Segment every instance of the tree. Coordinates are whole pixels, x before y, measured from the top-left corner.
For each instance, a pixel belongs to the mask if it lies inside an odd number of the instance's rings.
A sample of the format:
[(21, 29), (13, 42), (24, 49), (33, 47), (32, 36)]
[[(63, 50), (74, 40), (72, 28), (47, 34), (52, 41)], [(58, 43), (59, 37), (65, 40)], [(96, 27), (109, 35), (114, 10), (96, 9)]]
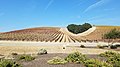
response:
[(104, 39), (116, 39), (120, 38), (120, 31), (115, 30), (117, 29), (112, 29), (111, 31), (105, 34), (104, 35)]
[(79, 27), (80, 26), (73, 24), (71, 24), (67, 26), (67, 29), (71, 32), (77, 34), (80, 32)]
[(69, 31), (75, 34), (81, 33), (87, 30), (92, 27), (89, 23), (84, 23), (83, 25), (79, 25), (73, 24), (68, 25), (67, 28)]
[(87, 23), (85, 23), (81, 26), (86, 30), (87, 30), (92, 27), (91, 24)]

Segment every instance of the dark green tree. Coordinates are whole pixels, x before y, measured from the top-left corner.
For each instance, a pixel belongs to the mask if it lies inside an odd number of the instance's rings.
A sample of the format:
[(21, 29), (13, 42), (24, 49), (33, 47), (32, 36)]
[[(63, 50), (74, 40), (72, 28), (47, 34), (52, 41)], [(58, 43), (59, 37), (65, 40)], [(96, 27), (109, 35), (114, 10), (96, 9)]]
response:
[(120, 38), (120, 31), (118, 31), (115, 29), (114, 29), (109, 32), (105, 34), (104, 33), (104, 38), (107, 39), (115, 39)]
[(82, 28), (86, 29), (85, 30), (85, 31), (92, 27), (91, 24), (87, 23), (84, 23), (82, 26)]
[(89, 23), (84, 23), (83, 25), (79, 25), (73, 24), (68, 25), (67, 28), (69, 31), (75, 34), (81, 33), (87, 30), (92, 27)]

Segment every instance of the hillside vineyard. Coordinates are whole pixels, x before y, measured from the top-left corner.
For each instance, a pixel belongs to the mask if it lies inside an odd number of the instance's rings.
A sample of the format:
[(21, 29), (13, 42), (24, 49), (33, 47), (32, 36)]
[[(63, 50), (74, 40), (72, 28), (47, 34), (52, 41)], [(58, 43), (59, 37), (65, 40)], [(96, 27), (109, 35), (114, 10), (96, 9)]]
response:
[(77, 40), (73, 38), (72, 37), (72, 36), (64, 34), (64, 33), (60, 31), (59, 32), (60, 28), (56, 28), (50, 27), (51, 28), (46, 27), (43, 27), (39, 28), (34, 28), (26, 29), (22, 30), (14, 31), (3, 33), (0, 34), (0, 40), (6, 40), (21, 41), (36, 41), (45, 42), (43, 41), (48, 42), (48, 41), (51, 42), (77, 42)]
[[(75, 36), (60, 30), (62, 28), (56, 27), (44, 27), (32, 28), (20, 30), (12, 31), (8, 32), (0, 33), (0, 40), (4, 40), (19, 41), (30, 41), (45, 42), (69, 42), (73, 43), (80, 42), (84, 42), (88, 41), (91, 42), (95, 41), (93, 42), (102, 41), (109, 41), (107, 40), (102, 38), (103, 34), (105, 34), (105, 33), (110, 31), (112, 29), (117, 28), (115, 29), (120, 30), (120, 27), (108, 26), (96, 26), (96, 29), (92, 32), (84, 36), (79, 36), (81, 35)], [(119, 41), (120, 43), (120, 39), (115, 40), (118, 42)]]

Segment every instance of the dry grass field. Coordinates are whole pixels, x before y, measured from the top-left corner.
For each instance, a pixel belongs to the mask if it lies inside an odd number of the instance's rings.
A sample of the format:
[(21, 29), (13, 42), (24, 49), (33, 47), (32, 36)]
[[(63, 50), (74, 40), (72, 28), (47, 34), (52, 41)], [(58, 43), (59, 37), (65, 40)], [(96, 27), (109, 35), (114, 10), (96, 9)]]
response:
[(70, 53), (78, 51), (84, 54), (99, 54), (99, 53), (107, 51), (108, 50), (100, 49), (87, 48), (73, 47), (66, 47), (66, 49), (62, 49), (62, 46), (0, 46), (0, 54), (2, 54), (6, 55), (7, 54), (8, 55), (12, 53), (16, 53), (25, 54), (37, 54), (38, 51), (43, 48), (44, 50), (45, 48), (48, 52), (49, 53)]
[(0, 42), (0, 54), (6, 55), (10, 55), (12, 53), (27, 54), (37, 54), (37, 52), (41, 49), (45, 49), (49, 52), (47, 53), (70, 53), (78, 51), (84, 54), (98, 54), (109, 50), (106, 49), (92, 48), (80, 48), (79, 44), (78, 46), (75, 46), (75, 44), (70, 46), (66, 46), (66, 49), (63, 49), (63, 44), (66, 44), (64, 43), (46, 43), (32, 42), (25, 42), (11, 41), (2, 41), (4, 42)]

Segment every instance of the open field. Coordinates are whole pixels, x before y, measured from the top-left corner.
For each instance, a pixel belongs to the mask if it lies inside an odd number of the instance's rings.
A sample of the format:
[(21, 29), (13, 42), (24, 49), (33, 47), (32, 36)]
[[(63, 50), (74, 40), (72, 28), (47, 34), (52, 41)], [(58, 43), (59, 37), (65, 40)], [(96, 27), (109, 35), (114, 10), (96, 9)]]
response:
[[(12, 53), (27, 54), (37, 54), (38, 51), (43, 48), (44, 50), (45, 48), (48, 52), (49, 53), (71, 53), (77, 51), (78, 51), (84, 54), (98, 54), (102, 52), (109, 51), (107, 49), (103, 49), (93, 48), (80, 48), (80, 45), (82, 44), (71, 44), (67, 45), (65, 44), (69, 44), (67, 43), (46, 43), (42, 42), (44, 43), (36, 42), (25, 42), (11, 41), (0, 41), (0, 54), (7, 55), (8, 55)], [(93, 47), (97, 46), (97, 45), (93, 43), (94, 45), (95, 46), (91, 45)], [(63, 49), (63, 45), (64, 47), (66, 45), (66, 48), (67, 49)], [(86, 44), (85, 46), (87, 46)], [(88, 46), (90, 46), (89, 44)]]

